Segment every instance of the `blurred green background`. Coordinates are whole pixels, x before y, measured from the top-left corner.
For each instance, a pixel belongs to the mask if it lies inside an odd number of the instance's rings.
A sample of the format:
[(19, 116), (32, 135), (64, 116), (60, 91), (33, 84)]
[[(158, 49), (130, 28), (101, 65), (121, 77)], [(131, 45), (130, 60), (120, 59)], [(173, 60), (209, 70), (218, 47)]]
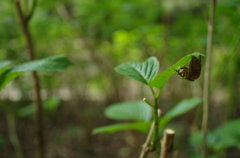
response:
[[(122, 76), (114, 72), (114, 67), (122, 62), (131, 61), (142, 61), (151, 56), (156, 56), (160, 62), (160, 70), (164, 70), (186, 55), (195, 51), (205, 53), (207, 34), (207, 25), (209, 2), (205, 0), (113, 0), (70, 0), (52, 1), (38, 0), (37, 8), (30, 25), (36, 49), (38, 59), (50, 56), (64, 54), (75, 64), (64, 72), (48, 73), (40, 73), (44, 103), (44, 113), (45, 131), (47, 146), (47, 157), (52, 158), (128, 158), (137, 157), (140, 151), (140, 147), (145, 139), (145, 135), (135, 131), (127, 131), (110, 134), (92, 135), (92, 130), (96, 127), (111, 124), (117, 122), (107, 119), (104, 115), (104, 110), (110, 104), (122, 101), (140, 100), (151, 93), (147, 88), (137, 82)], [(240, 0), (218, 0), (216, 12), (212, 68), (210, 106), (210, 122), (209, 126), (212, 136), (220, 131), (221, 139), (213, 140), (214, 136), (209, 138), (209, 152), (212, 158), (240, 158), (240, 95)], [(7, 121), (10, 112), (16, 117), (16, 128), (24, 153), (28, 157), (34, 157), (36, 153), (36, 140), (34, 112), (34, 107), (32, 106), (33, 92), (29, 74), (25, 74), (17, 79), (0, 92), (0, 158), (12, 158), (16, 157), (13, 146), (10, 142)], [(28, 60), (28, 56), (22, 31), (14, 5), (14, 1), (0, 0), (0, 61), (10, 60), (17, 64), (22, 63)], [(197, 158), (199, 154), (199, 133), (201, 126), (201, 114), (202, 110), (201, 106), (181, 117), (170, 122), (169, 126), (177, 131), (175, 149), (179, 158)], [(160, 101), (160, 107), (164, 113), (174, 105), (183, 99), (202, 96), (202, 90), (203, 72), (201, 77), (194, 82), (189, 82), (176, 75), (172, 77), (164, 89)], [(204, 66), (205, 59), (201, 62)]]

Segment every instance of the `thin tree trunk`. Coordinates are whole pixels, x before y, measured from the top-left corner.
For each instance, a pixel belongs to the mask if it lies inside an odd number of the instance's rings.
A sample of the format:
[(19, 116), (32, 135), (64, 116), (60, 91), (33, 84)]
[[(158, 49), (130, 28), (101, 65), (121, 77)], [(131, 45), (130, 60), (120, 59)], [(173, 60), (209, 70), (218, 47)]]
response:
[(213, 47), (213, 38), (214, 22), (215, 10), (216, 4), (216, 0), (211, 0), (210, 8), (209, 13), (208, 29), (207, 42), (206, 59), (205, 70), (204, 79), (203, 98), (203, 109), (202, 128), (203, 137), (202, 146), (202, 158), (206, 158), (207, 154), (207, 139), (208, 125), (208, 121), (209, 103), (209, 90), (210, 84), (211, 70), (211, 66)]
[[(43, 128), (43, 119), (42, 100), (40, 90), (40, 81), (37, 72), (33, 71), (35, 72), (32, 73), (33, 85), (35, 96), (35, 101), (37, 112), (36, 118), (37, 124), (36, 122), (37, 125), (38, 145), (39, 158), (43, 158), (45, 157), (44, 152), (45, 154), (45, 146)], [(28, 50), (29, 56), (29, 60), (33, 60), (35, 59), (35, 55), (34, 46), (31, 33), (30, 34), (29, 23), (31, 18), (34, 12), (34, 11), (36, 4), (36, 0), (34, 0), (31, 10), (27, 16), (25, 15), (24, 14), (24, 13), (21, 6), (20, 0), (16, 0), (15, 4), (17, 12), (18, 15), (21, 23), (24, 35), (26, 42), (26, 46)]]

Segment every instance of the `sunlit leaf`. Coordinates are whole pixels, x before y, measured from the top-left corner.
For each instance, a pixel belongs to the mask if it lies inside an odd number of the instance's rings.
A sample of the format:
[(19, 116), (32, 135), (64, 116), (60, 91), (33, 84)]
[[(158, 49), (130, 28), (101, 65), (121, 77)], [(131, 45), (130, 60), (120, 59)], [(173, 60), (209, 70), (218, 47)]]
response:
[(148, 130), (150, 123), (146, 122), (138, 122), (136, 123), (125, 123), (117, 124), (106, 126), (95, 128), (92, 133), (94, 134), (105, 133), (112, 133), (125, 130), (134, 130), (142, 132), (144, 132), (144, 133)]
[(178, 61), (178, 62), (167, 69), (159, 74), (159, 75), (155, 77), (155, 79), (150, 82), (149, 85), (157, 88), (162, 89), (165, 84), (170, 78), (170, 77), (177, 72), (175, 71), (189, 63), (191, 60), (191, 56), (193, 56), (193, 55), (198, 57), (199, 56), (205, 56), (201, 53), (193, 53), (191, 54), (190, 54), (184, 57)]
[(187, 99), (183, 100), (180, 102), (175, 106), (171, 109), (170, 110), (160, 121), (160, 126), (164, 126), (167, 122), (176, 117), (186, 113), (194, 108), (202, 102), (202, 99), (200, 98), (190, 98), (192, 99)]
[(120, 64), (119, 66), (115, 67), (115, 71), (121, 74), (139, 81), (143, 83), (148, 84), (157, 74), (159, 67), (159, 63), (156, 57), (151, 57), (146, 60), (147, 61), (141, 62), (131, 62)]
[(106, 109), (105, 112), (106, 117), (117, 120), (129, 120), (146, 121), (150, 121), (152, 116), (152, 110), (150, 106), (145, 103), (141, 101), (133, 101), (131, 102), (125, 102), (113, 104)]

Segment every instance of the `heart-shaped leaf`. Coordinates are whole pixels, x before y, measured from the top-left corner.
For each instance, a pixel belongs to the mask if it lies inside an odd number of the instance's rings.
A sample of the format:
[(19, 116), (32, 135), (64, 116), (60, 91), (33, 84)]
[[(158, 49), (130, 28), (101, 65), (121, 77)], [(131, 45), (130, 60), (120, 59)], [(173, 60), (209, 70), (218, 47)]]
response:
[(157, 74), (159, 67), (159, 63), (156, 57), (151, 57), (146, 60), (147, 61), (141, 62), (131, 62), (120, 64), (119, 66), (115, 67), (115, 71), (121, 74), (139, 81), (145, 84), (148, 84)]
[(194, 56), (198, 56), (196, 57), (203, 56), (205, 55), (201, 53), (193, 53), (188, 55), (187, 55), (181, 59), (175, 64), (170, 67), (161, 73), (157, 76), (156, 76), (154, 80), (152, 80), (149, 84), (150, 86), (155, 87), (161, 89), (162, 89), (165, 84), (169, 79), (172, 75), (176, 73), (176, 69), (177, 70), (182, 67), (189, 63), (191, 61), (191, 57)]
[(146, 121), (150, 121), (152, 116), (152, 108), (148, 105), (145, 103), (141, 101), (133, 101), (131, 102), (125, 102), (113, 104), (106, 109), (105, 112), (106, 117), (111, 118), (109, 119), (124, 120), (129, 120)]

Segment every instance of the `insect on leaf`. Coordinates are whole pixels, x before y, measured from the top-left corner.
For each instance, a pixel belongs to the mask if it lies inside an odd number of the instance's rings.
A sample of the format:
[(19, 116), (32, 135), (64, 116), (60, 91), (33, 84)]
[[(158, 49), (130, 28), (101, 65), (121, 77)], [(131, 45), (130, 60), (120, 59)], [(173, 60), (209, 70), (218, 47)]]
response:
[(193, 55), (194, 56), (198, 57), (200, 56), (204, 56), (204, 54), (200, 53), (194, 53), (187, 55), (178, 61), (178, 62), (156, 76), (154, 80), (152, 80), (149, 84), (150, 86), (155, 87), (161, 89), (164, 87), (165, 83), (169, 80), (172, 75), (176, 73), (176, 70), (178, 70), (190, 62)]
[(185, 66), (177, 70), (177, 72), (179, 75), (187, 80), (192, 81), (197, 80), (195, 79), (199, 78), (201, 71), (201, 62), (200, 58), (196, 57), (197, 56), (192, 56), (191, 59), (189, 66), (190, 67), (185, 67)]

